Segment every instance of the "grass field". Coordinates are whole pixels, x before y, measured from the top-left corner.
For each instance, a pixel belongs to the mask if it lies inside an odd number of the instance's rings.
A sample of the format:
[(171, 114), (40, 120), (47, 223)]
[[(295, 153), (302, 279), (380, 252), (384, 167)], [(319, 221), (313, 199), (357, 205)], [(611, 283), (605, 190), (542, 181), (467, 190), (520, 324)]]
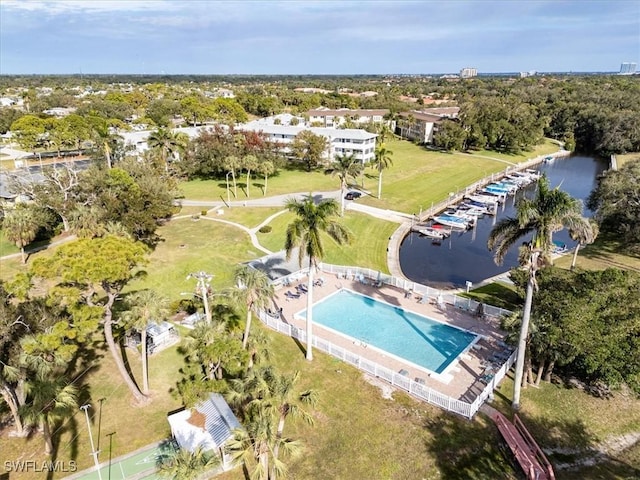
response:
[[(516, 479), (520, 477), (503, 451), (496, 428), (481, 415), (470, 422), (413, 399), (402, 393), (393, 393), (393, 400), (384, 399), (379, 389), (367, 382), (358, 370), (318, 351), (312, 363), (306, 361), (300, 348), (291, 338), (269, 331), (271, 363), (284, 373), (301, 372), (300, 389), (313, 388), (319, 391), (321, 401), (313, 411), (315, 426), (291, 419), (287, 420), (285, 436), (302, 440), (305, 446), (304, 456), (289, 462), (291, 478), (302, 480), (323, 478), (366, 479)], [(83, 377), (87, 384), (83, 401), (91, 402), (92, 426), (95, 443), (100, 442), (101, 460), (107, 460), (109, 451), (114, 457), (170, 435), (166, 415), (181, 404), (169, 394), (182, 363), (175, 346), (150, 356), (150, 382), (154, 402), (143, 408), (130, 406), (130, 395), (115, 369), (108, 352), (99, 350), (103, 358)], [(556, 462), (582, 458), (583, 452), (605, 439), (638, 430), (640, 426), (640, 400), (618, 392), (609, 400), (594, 399), (582, 391), (544, 383), (540, 389), (529, 388), (523, 392), (521, 416), (544, 448), (565, 448), (576, 453), (553, 457)], [(91, 466), (90, 450), (85, 420), (79, 412), (57, 430), (59, 460), (76, 460), (81, 469)], [(632, 465), (638, 465), (637, 450), (629, 450), (606, 459), (604, 466), (597, 469), (585, 468), (569, 473), (558, 474), (557, 478), (608, 479), (633, 478)], [(35, 435), (28, 439), (7, 438), (6, 431), (0, 438), (0, 450), (6, 459), (25, 458), (43, 461), (41, 436)], [(495, 406), (507, 412), (511, 385), (507, 379), (497, 394)], [(137, 353), (127, 350), (132, 370), (138, 378), (140, 369)], [(239, 468), (220, 477), (225, 480), (239, 480), (244, 478)], [(38, 479), (39, 475), (24, 475), (25, 480)]]
[[(312, 363), (307, 362), (298, 344), (281, 335), (269, 332), (271, 361), (282, 372), (302, 371), (301, 388), (317, 387), (322, 398), (314, 413), (315, 428), (289, 419), (284, 433), (305, 443), (304, 455), (292, 463), (289, 478), (300, 479), (515, 479), (521, 477), (504, 454), (496, 429), (479, 415), (472, 423), (398, 393), (388, 401), (353, 368), (319, 352)], [(551, 457), (557, 463), (575, 461), (595, 455), (587, 449), (611, 437), (640, 430), (640, 400), (621, 391), (608, 400), (595, 399), (584, 392), (559, 385), (543, 384), (540, 389), (530, 388), (523, 391), (521, 416), (544, 448), (565, 449)], [(107, 352), (100, 350), (101, 359), (83, 377), (87, 385), (84, 400), (89, 401), (95, 414), (102, 401), (102, 419), (93, 418), (94, 439), (100, 438), (101, 460), (109, 450), (109, 434), (113, 432), (112, 457), (166, 437), (169, 432), (166, 414), (181, 404), (168, 393), (175, 384), (182, 361), (175, 347), (151, 356), (150, 372), (154, 401), (144, 408), (130, 406), (130, 396)], [(175, 300), (183, 292), (193, 292), (195, 281), (185, 279), (188, 273), (203, 270), (214, 274), (213, 287), (218, 290), (232, 285), (232, 270), (240, 262), (261, 256), (241, 229), (204, 219), (196, 221), (186, 218), (169, 222), (158, 231), (163, 239), (151, 256), (147, 277), (128, 286), (127, 291), (150, 287)], [(411, 212), (428, 195), (447, 194), (465, 174), (466, 169), (473, 169), (472, 177), (483, 176), (492, 168), (503, 169), (505, 164), (490, 159), (462, 158), (429, 152), (406, 142), (391, 142), (389, 149), (402, 152), (384, 174), (383, 199), (379, 204)], [(325, 262), (358, 265), (386, 271), (386, 244), (397, 225), (348, 211), (343, 221), (354, 232), (354, 244), (340, 248), (327, 239)], [(559, 472), (557, 479), (624, 479), (640, 477), (640, 450), (640, 446), (607, 455), (599, 466)], [(76, 459), (82, 469), (91, 466), (85, 418), (79, 413), (58, 430), (58, 460)], [(587, 268), (625, 267), (640, 270), (640, 259), (622, 255), (616, 242), (603, 238), (580, 252), (578, 267)], [(3, 459), (44, 459), (40, 434), (27, 439), (8, 438), (6, 429), (0, 433), (0, 451)], [(217, 217), (214, 210), (207, 215), (254, 227), (280, 209), (234, 208)], [(280, 250), (284, 244), (284, 229), (293, 217), (287, 212), (271, 221), (272, 233), (257, 235), (262, 244), (273, 251)], [(508, 288), (495, 283), (472, 292), (486, 303), (510, 305), (514, 300)], [(282, 172), (299, 192), (300, 177), (318, 186), (312, 190), (337, 190), (336, 180), (321, 174)], [(511, 383), (507, 378), (496, 395), (495, 407), (509, 413)], [(0, 260), (0, 278), (7, 278), (24, 269), (18, 260)], [(135, 352), (127, 351), (133, 373), (139, 378), (139, 360)], [(206, 182), (189, 182), (194, 195), (206, 194)], [(278, 187), (276, 178), (269, 180), (269, 193), (285, 193), (285, 181)], [(233, 480), (244, 478), (239, 468), (218, 478)], [(377, 178), (365, 178), (365, 185), (375, 194)], [(566, 268), (572, 260), (569, 254), (555, 263)], [(443, 172), (459, 172), (454, 183)], [(198, 213), (201, 208), (189, 207), (182, 214)], [(43, 478), (39, 475), (19, 476), (27, 480)], [(361, 200), (374, 205), (378, 200), (369, 198)], [(281, 192), (271, 190), (274, 182)], [(419, 157), (424, 152), (432, 157)]]
[[(353, 240), (350, 245), (338, 245), (328, 236), (324, 235), (325, 262), (334, 264), (360, 266), (388, 273), (386, 248), (388, 243), (388, 239), (398, 226), (397, 224), (378, 219), (359, 213), (347, 211), (340, 221), (352, 232)], [(284, 248), (287, 226), (295, 218), (292, 213), (288, 212), (277, 217), (271, 221), (272, 231), (268, 233), (257, 233), (258, 239), (262, 245), (273, 251), (278, 251)]]

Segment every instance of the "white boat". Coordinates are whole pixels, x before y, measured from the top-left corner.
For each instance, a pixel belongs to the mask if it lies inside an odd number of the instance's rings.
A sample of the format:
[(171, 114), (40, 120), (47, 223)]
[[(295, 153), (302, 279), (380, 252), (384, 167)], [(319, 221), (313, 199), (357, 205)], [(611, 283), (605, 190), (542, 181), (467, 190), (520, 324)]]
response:
[(443, 229), (439, 229), (427, 226), (415, 226), (412, 230), (420, 234), (430, 238), (437, 239), (441, 240), (449, 236), (450, 232)]
[(469, 227), (470, 221), (467, 219), (461, 217), (445, 214), (433, 217), (433, 220), (443, 225), (458, 229), (466, 229)]
[(491, 205), (496, 205), (500, 203), (501, 199), (495, 196), (491, 195), (476, 194), (474, 195), (469, 195), (465, 197), (469, 199), (478, 202)]

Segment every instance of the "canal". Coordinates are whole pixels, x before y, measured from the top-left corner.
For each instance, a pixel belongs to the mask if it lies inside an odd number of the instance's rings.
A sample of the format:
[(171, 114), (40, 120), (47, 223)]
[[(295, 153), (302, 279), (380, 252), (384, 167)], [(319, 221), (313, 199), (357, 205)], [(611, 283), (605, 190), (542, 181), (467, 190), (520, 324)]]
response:
[[(440, 289), (463, 288), (468, 281), (473, 284), (508, 271), (519, 263), (517, 258), (519, 242), (510, 249), (501, 266), (496, 265), (493, 259), (493, 253), (487, 249), (487, 239), (496, 221), (506, 216), (515, 215), (514, 201), (523, 194), (530, 198), (535, 194), (536, 182), (516, 192), (516, 196), (508, 198), (504, 206), (500, 207), (497, 216), (486, 216), (478, 220), (476, 227), (461, 233), (453, 232), (450, 237), (440, 242), (435, 242), (431, 239), (414, 232), (407, 235), (401, 244), (399, 256), (400, 266), (405, 276), (413, 281)], [(542, 164), (536, 169), (548, 176), (552, 188), (558, 186), (573, 197), (585, 201), (596, 184), (597, 176), (609, 166), (605, 160), (585, 156), (575, 155), (570, 157), (556, 159), (553, 163)], [(566, 230), (554, 233), (554, 241), (565, 243), (570, 250), (576, 243), (570, 239)], [(584, 214), (588, 216), (592, 214), (585, 208)]]

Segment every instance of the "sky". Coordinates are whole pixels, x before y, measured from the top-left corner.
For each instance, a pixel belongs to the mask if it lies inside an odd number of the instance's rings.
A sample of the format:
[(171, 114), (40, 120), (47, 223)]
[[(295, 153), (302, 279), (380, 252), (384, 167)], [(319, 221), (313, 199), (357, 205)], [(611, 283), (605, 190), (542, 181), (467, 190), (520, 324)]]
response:
[(518, 0), (486, 1), (482, 0), (398, 1), (312, 0), (266, 1), (148, 0), (0, 0), (0, 74), (82, 74), (386, 74), (457, 73), (463, 67), (476, 67), (479, 73), (531, 71), (546, 72), (617, 72), (622, 62), (640, 62), (640, 0), (561, 0), (540, 1)]

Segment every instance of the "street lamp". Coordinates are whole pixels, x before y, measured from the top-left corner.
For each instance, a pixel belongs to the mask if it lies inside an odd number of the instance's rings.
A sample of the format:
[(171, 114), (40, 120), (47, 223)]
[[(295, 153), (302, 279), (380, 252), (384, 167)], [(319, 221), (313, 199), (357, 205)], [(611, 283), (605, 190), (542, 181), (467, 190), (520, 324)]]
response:
[(193, 278), (197, 278), (197, 287), (203, 300), (205, 311), (206, 320), (208, 325), (211, 325), (212, 319), (208, 301), (208, 291), (210, 284), (213, 275), (202, 271), (194, 273), (190, 273), (187, 277), (187, 279)]
[(88, 409), (90, 406), (90, 404), (85, 404), (79, 408), (84, 411), (87, 423), (91, 448), (91, 452), (94, 460), (95, 467), (98, 473), (99, 480), (102, 480), (98, 458), (99, 451), (95, 450), (89, 418), (88, 413)]

